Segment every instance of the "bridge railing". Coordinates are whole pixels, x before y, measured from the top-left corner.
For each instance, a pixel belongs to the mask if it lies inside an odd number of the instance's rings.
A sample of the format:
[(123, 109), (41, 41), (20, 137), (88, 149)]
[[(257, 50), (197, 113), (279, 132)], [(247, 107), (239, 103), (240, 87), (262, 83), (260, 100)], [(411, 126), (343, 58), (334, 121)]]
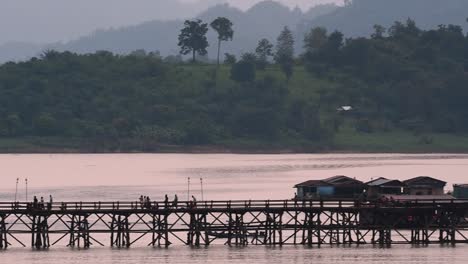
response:
[(387, 200), (383, 201), (379, 200), (367, 201), (352, 199), (309, 199), (305, 200), (241, 200), (219, 201), (160, 201), (142, 202), (138, 201), (90, 202), (56, 202), (52, 203), (30, 202), (0, 202), (0, 211), (23, 210), (116, 210), (133, 210), (166, 209), (184, 209), (188, 208), (193, 209), (247, 209), (251, 208), (272, 209), (305, 208), (331, 208), (354, 207), (418, 207), (429, 206), (434, 207), (452, 205), (464, 205), (468, 207), (468, 199), (443, 199), (439, 200), (429, 199), (407, 200), (401, 201)]
[(175, 209), (191, 208), (230, 209), (257, 208), (271, 208), (316, 207), (350, 207), (356, 205), (356, 201), (351, 199), (347, 200), (334, 200), (330, 199), (328, 200), (240, 200), (218, 201), (160, 201), (142, 202), (138, 201), (94, 202), (56, 202), (52, 203), (46, 202), (43, 203), (39, 202), (35, 203), (31, 202), (0, 202), (0, 210), (10, 210), (14, 209), (19, 210), (31, 209), (44, 210), (126, 210), (149, 209), (162, 209), (166, 208)]

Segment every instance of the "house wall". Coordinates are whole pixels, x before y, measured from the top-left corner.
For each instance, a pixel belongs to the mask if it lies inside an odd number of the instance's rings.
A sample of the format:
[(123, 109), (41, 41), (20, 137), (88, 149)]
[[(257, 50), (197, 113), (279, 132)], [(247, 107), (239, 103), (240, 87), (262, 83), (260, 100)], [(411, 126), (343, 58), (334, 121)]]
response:
[(364, 191), (364, 187), (362, 186), (353, 186), (349, 187), (337, 187), (335, 190), (334, 196), (338, 198), (355, 198), (361, 195)]
[(406, 189), (405, 193), (411, 195), (443, 195), (444, 193), (444, 189), (439, 187), (410, 187)]
[(317, 188), (317, 193), (320, 197), (327, 196), (333, 196), (335, 192), (335, 188), (332, 186), (322, 186)]
[(304, 189), (301, 187), (299, 187), (295, 189), (297, 189), (296, 196), (297, 194), (297, 198), (304, 198)]
[(297, 198), (301, 199), (306, 198), (313, 198), (328, 197), (333, 196), (335, 192), (335, 188), (332, 186), (319, 186), (317, 187), (297, 187)]
[(453, 195), (455, 198), (462, 199), (468, 199), (468, 187), (466, 187), (454, 186), (454, 190)]
[(372, 197), (377, 197), (379, 194), (379, 187), (375, 186), (369, 186), (368, 190), (367, 191), (367, 196), (371, 198)]

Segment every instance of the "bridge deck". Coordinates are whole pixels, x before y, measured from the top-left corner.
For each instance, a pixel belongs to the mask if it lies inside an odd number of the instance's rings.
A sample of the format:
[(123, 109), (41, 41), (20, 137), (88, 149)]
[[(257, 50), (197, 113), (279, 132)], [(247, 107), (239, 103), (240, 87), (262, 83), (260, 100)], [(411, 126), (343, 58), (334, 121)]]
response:
[(45, 248), (62, 243), (71, 247), (82, 247), (87, 248), (93, 245), (104, 245), (110, 235), (110, 245), (116, 247), (129, 247), (138, 243), (153, 246), (168, 246), (174, 243), (196, 246), (207, 245), (220, 241), (228, 245), (280, 245), (365, 244), (391, 245), (399, 243), (416, 244), (447, 243), (468, 243), (468, 200), (415, 200), (402, 202), (394, 201), (364, 201), (341, 199), (328, 200), (257, 200), (235, 201), (189, 201), (171, 202), (157, 201), (149, 203), (131, 202), (72, 202), (44, 203), (0, 202), (0, 248), (18, 245), (23, 246), (29, 244), (35, 249)]

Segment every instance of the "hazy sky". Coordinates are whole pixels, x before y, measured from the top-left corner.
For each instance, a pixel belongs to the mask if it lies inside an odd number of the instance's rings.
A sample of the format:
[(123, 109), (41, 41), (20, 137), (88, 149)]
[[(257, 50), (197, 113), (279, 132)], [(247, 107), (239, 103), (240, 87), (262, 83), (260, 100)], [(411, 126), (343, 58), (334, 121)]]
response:
[[(211, 5), (218, 3), (227, 2), (234, 6), (244, 9), (248, 8), (261, 0), (0, 0), (0, 44), (12, 41), (19, 41), (39, 43), (66, 41), (90, 33), (99, 28), (119, 27), (129, 25), (137, 24), (148, 20), (161, 19), (183, 18), (192, 16)], [(277, 0), (291, 7), (297, 6), (306, 9), (317, 4), (339, 2), (343, 0)]]
[[(291, 7), (293, 7), (298, 6), (304, 9), (307, 9), (318, 4), (329, 3), (339, 3), (344, 2), (341, 0), (275, 0)], [(262, 1), (260, 0), (225, 0), (223, 1), (217, 1), (220, 2), (228, 2), (232, 5), (243, 9), (246, 9), (250, 7), (256, 3)], [(204, 1), (208, 2), (210, 0), (180, 0), (183, 2), (202, 2)]]

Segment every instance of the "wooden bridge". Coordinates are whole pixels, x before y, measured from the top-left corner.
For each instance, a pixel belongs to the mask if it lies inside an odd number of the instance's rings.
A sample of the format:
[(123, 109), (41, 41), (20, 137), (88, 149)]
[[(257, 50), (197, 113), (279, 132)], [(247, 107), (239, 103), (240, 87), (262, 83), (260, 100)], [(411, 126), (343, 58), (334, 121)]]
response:
[(468, 200), (417, 200), (402, 202), (391, 201), (383, 202), (367, 202), (352, 200), (297, 200), (251, 201), (155, 202), (148, 203), (132, 202), (71, 202), (38, 204), (17, 202), (11, 203), (0, 203), (0, 248), (5, 249), (12, 246), (31, 247), (35, 249), (44, 249), (56, 245), (85, 248), (108, 245), (119, 248), (126, 248), (137, 245), (168, 247), (172, 244), (182, 244), (192, 246), (208, 246), (212, 244), (225, 244), (231, 246), (264, 245), (294, 245), (317, 246), (327, 244), (371, 244), (385, 246), (396, 244), (445, 244), (468, 243)]

